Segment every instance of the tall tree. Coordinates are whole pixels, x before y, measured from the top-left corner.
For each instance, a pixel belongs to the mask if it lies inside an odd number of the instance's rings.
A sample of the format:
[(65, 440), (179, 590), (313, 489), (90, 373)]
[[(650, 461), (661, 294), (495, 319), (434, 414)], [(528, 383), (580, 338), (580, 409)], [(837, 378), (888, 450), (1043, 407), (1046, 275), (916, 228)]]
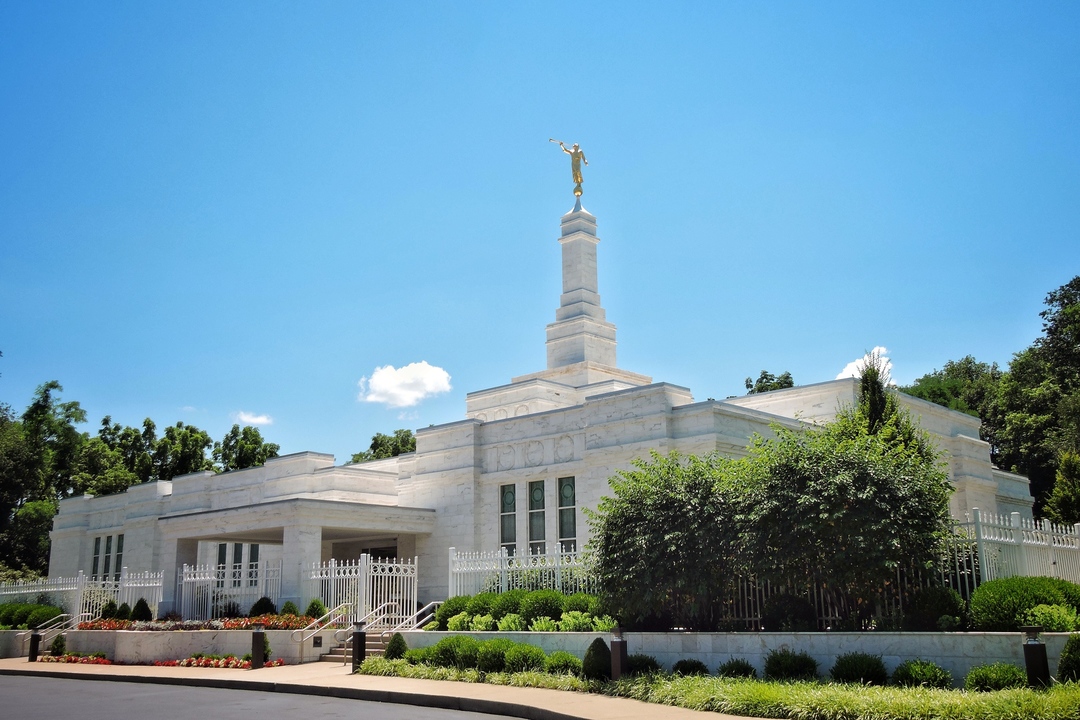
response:
[(218, 471), (227, 471), (263, 465), (267, 460), (278, 456), (279, 445), (265, 442), (258, 427), (246, 426), (242, 429), (235, 423), (222, 441), (215, 443), (212, 455)]
[(156, 478), (160, 480), (171, 480), (175, 477), (190, 473), (212, 469), (212, 464), (206, 453), (214, 443), (206, 432), (190, 425), (186, 425), (182, 422), (178, 422), (173, 426), (165, 428), (164, 434), (157, 442), (153, 459)]
[(397, 429), (392, 436), (377, 432), (373, 437), (368, 450), (354, 454), (351, 459), (350, 463), (357, 463), (397, 456), (406, 453), (414, 452), (416, 448), (416, 439), (412, 431), (408, 429)]
[(1052, 521), (1059, 524), (1070, 526), (1080, 522), (1080, 454), (1072, 452), (1063, 452), (1060, 457), (1054, 486), (1045, 507), (1045, 514)]
[(747, 390), (747, 394), (754, 394), (793, 387), (794, 383), (791, 373), (786, 371), (778, 376), (772, 374), (763, 369), (755, 382), (749, 376), (745, 380), (745, 386)]

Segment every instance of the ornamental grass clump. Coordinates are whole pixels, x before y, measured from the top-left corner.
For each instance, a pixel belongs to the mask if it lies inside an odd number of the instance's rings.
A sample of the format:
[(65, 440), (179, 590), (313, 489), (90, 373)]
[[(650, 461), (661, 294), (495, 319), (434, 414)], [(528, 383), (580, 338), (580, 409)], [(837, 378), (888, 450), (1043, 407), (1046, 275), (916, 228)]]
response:
[(544, 671), (553, 674), (566, 674), (578, 676), (582, 674), (582, 661), (567, 651), (558, 650), (547, 657), (544, 664)]
[(912, 659), (899, 664), (894, 671), (891, 679), (893, 684), (902, 687), (921, 687), (943, 689), (949, 689), (953, 687), (953, 677), (947, 670), (932, 662), (920, 659)]
[(1014, 688), (1024, 688), (1027, 684), (1026, 672), (1014, 664), (1000, 662), (989, 664), (977, 665), (972, 667), (965, 679), (964, 688), (969, 691), (989, 692)]
[(529, 629), (532, 632), (554, 632), (560, 630), (558, 623), (549, 617), (538, 617), (530, 624)]
[(834, 681), (842, 683), (853, 683), (867, 685), (885, 685), (888, 679), (888, 675), (881, 656), (860, 652), (850, 652), (839, 656), (831, 669), (830, 674)]
[(754, 666), (747, 660), (740, 658), (733, 658), (721, 664), (717, 670), (718, 677), (735, 678), (757, 678), (758, 673)]
[(797, 653), (787, 648), (778, 650), (771, 650), (767, 653), (764, 664), (764, 675), (766, 679), (781, 681), (812, 680), (816, 678), (818, 673), (818, 663), (806, 653), (801, 651)]

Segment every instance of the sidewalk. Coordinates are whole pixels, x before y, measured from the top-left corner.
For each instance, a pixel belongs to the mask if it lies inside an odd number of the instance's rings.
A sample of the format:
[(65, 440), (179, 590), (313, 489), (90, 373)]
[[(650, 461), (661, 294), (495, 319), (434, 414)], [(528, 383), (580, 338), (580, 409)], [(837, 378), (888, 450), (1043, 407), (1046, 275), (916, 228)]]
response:
[(39, 663), (28, 663), (25, 658), (0, 659), (0, 675), (30, 675), (104, 681), (139, 682), (316, 695), (495, 714), (537, 720), (618, 720), (636, 718), (655, 720), (743, 720), (730, 715), (696, 711), (592, 694), (533, 688), (515, 688), (483, 684), (352, 675), (348, 666), (322, 662), (247, 671), (233, 669)]

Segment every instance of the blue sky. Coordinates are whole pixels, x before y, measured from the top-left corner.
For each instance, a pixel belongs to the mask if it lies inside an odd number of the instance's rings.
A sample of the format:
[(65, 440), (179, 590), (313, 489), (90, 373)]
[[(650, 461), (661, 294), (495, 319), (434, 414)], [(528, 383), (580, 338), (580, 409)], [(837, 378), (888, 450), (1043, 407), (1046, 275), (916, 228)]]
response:
[[(545, 367), (544, 326), (553, 320), (560, 290), (559, 217), (573, 205), (568, 163), (548, 137), (581, 143), (588, 157), (583, 204), (598, 217), (600, 290), (610, 320), (619, 327), (619, 366), (691, 388), (698, 399), (742, 394), (745, 376), (790, 370), (798, 384), (825, 381), (870, 347), (885, 346), (901, 384), (966, 354), (1003, 364), (1038, 335), (1043, 297), (1080, 271), (1080, 3), (281, 3), (7, 3), (0, 8), (0, 400), (22, 410), (39, 383), (55, 378), (88, 410), (91, 432), (105, 413), (126, 424), (185, 421), (220, 437), (239, 417), (263, 420), (262, 433), (285, 451), (318, 450), (346, 459), (377, 433), (463, 418), (465, 394)], [(383, 372), (377, 403), (358, 400), (362, 377), (371, 393), (377, 368), (431, 365), (412, 379), (435, 393), (401, 408), (400, 374)]]

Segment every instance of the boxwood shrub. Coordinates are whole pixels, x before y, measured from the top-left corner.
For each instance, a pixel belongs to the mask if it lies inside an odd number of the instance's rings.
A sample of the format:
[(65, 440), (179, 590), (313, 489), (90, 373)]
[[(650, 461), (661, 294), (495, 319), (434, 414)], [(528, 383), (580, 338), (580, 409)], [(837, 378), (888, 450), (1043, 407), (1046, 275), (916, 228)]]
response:
[(484, 592), (471, 597), (466, 604), (465, 610), (471, 616), (484, 615), (488, 615), (492, 614), (492, 609), (495, 597), (497, 597), (496, 593)]
[(251, 607), (248, 613), (248, 617), (258, 617), (264, 615), (272, 615), (277, 614), (277, 609), (271, 598), (264, 596), (256, 600)]
[(658, 673), (662, 670), (658, 661), (650, 655), (638, 653), (639, 654), (632, 654), (628, 656), (628, 667), (627, 672), (631, 675), (642, 675)]
[(477, 655), (477, 669), (484, 672), (504, 672), (506, 660), (505, 658), (506, 652), (514, 646), (514, 642), (504, 638), (498, 638), (481, 642)]
[(1067, 640), (1059, 659), (1057, 679), (1061, 682), (1080, 682), (1080, 634), (1071, 634)]
[(538, 647), (520, 643), (516, 643), (505, 652), (505, 671), (511, 673), (543, 670), (546, 659), (544, 651)]
[(1021, 688), (1027, 686), (1027, 677), (1025, 671), (1015, 665), (1008, 663), (1001, 662), (989, 664), (977, 665), (971, 668), (965, 680), (964, 686), (966, 690), (987, 692), (1015, 688)]
[(708, 675), (709, 671), (706, 665), (698, 659), (690, 659), (684, 658), (675, 662), (672, 668), (673, 674), (688, 676), (695, 675)]
[(771, 650), (767, 653), (764, 663), (764, 675), (767, 680), (812, 680), (816, 678), (818, 673), (818, 663), (806, 653), (801, 651), (797, 653), (787, 648), (778, 650)]
[(888, 679), (888, 675), (881, 656), (860, 652), (850, 652), (838, 656), (830, 672), (834, 681), (842, 683), (854, 683), (868, 685), (885, 685)]
[(556, 621), (561, 617), (563, 610), (563, 595), (557, 591), (544, 589), (531, 592), (526, 595), (521, 602), (521, 609), (520, 613), (527, 625), (531, 626), (534, 620), (541, 617), (546, 617)]
[(41, 626), (55, 619), (64, 612), (61, 608), (54, 606), (35, 606), (26, 618), (25, 623), (30, 630)]
[(405, 640), (401, 633), (394, 633), (384, 650), (384, 657), (389, 660), (404, 658), (409, 649)]
[(611, 650), (602, 638), (595, 638), (586, 651), (583, 661), (583, 675), (588, 679), (611, 679)]
[(559, 650), (554, 652), (546, 658), (544, 665), (545, 672), (556, 674), (568, 674), (577, 676), (582, 674), (582, 661), (566, 651)]
[(1039, 605), (1065, 605), (1077, 610), (1080, 603), (1080, 586), (1061, 579), (1042, 577), (1011, 577), (987, 581), (981, 584), (971, 596), (970, 608), (973, 625), (978, 631), (1003, 632), (1017, 631), (1028, 611)]
[(953, 687), (953, 680), (951, 673), (933, 662), (920, 659), (912, 659), (899, 664), (892, 674), (892, 683), (901, 687), (924, 687), (944, 689), (949, 689)]
[(492, 616), (498, 621), (508, 615), (513, 614), (520, 615), (521, 603), (525, 596), (528, 594), (526, 590), (520, 589), (513, 589), (506, 592), (497, 594), (492, 602), (490, 611)]
[(721, 664), (717, 670), (717, 675), (721, 677), (736, 678), (757, 678), (757, 671), (751, 663), (744, 659), (736, 658), (733, 658)]
[(466, 596), (455, 596), (449, 598), (438, 607), (435, 613), (435, 620), (438, 622), (440, 630), (449, 630), (449, 619), (466, 611), (470, 597)]

